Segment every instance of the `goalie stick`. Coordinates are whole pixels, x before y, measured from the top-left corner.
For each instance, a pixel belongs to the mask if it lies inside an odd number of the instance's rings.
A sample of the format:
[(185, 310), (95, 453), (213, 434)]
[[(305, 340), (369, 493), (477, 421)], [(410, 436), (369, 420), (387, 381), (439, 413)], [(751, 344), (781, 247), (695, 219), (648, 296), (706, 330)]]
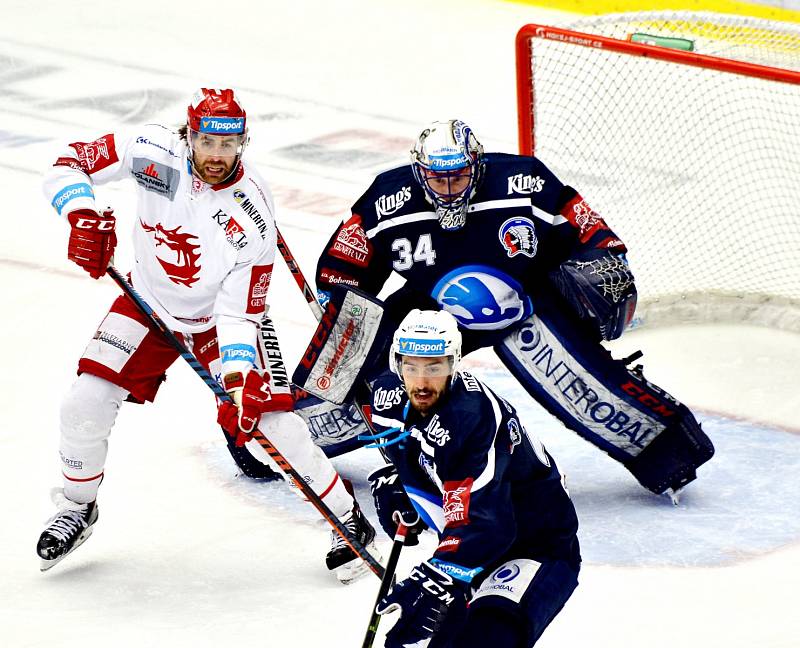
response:
[[(292, 482), (350, 547), (358, 557), (362, 559), (381, 580), (385, 573), (384, 568), (348, 530), (273, 444), (256, 428), (252, 434), (256, 441), (288, 476)], [(228, 402), (232, 400), (228, 394), (197, 359), (165, 324), (113, 265), (109, 265), (107, 272), (122, 290), (134, 303), (155, 329), (161, 333), (165, 339), (184, 359), (221, 401)]]

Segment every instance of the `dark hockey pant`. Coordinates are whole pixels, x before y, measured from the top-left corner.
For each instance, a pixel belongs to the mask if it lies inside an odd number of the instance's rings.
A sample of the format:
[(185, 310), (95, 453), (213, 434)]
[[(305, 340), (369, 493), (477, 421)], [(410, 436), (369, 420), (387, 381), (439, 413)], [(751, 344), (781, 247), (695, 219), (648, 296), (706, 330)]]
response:
[(429, 648), (528, 648), (533, 646), (570, 597), (578, 584), (578, 567), (573, 563), (563, 560), (550, 560), (539, 563), (531, 560), (511, 559), (494, 570), (479, 584), (466, 608), (451, 609), (441, 628), (432, 639)]

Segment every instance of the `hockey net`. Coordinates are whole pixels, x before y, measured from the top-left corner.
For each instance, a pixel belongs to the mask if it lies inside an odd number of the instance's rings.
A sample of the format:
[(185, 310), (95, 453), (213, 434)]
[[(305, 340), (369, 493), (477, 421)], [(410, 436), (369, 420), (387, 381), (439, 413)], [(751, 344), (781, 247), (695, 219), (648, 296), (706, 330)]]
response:
[(646, 324), (715, 321), (743, 321), (800, 332), (800, 28), (788, 24), (711, 13), (651, 12), (593, 17), (563, 28), (526, 24), (516, 37), (520, 152), (538, 156), (565, 182), (575, 187), (626, 243), (639, 292), (638, 322)]

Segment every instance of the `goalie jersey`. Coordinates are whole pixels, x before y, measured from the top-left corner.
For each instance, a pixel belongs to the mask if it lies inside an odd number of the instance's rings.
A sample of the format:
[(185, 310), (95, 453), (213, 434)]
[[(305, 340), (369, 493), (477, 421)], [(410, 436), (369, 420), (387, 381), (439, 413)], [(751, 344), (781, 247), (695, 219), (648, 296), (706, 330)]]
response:
[(397, 468), (403, 486), (425, 522), (438, 532), (440, 541), (433, 557), (441, 567), (455, 577), (467, 581), (502, 561), (507, 551), (513, 548), (515, 557), (527, 557), (534, 560), (563, 559), (577, 565), (580, 559), (576, 533), (578, 525), (576, 513), (554, 461), (542, 444), (525, 430), (514, 408), (470, 374), (460, 371), (446, 394), (425, 417), (407, 406), (408, 398), (398, 377), (390, 373), (384, 374), (375, 384), (373, 394), (373, 422), (380, 431), (396, 426), (409, 434), (400, 442), (386, 446), (387, 455)]
[(464, 227), (451, 232), (441, 229), (434, 209), (413, 176), (410, 164), (380, 174), (352, 208), (352, 215), (333, 234), (317, 265), (316, 286), (324, 292), (339, 284), (358, 288), (373, 295), (379, 292), (393, 270), (407, 279), (406, 288), (426, 295), (455, 316), (463, 328), (481, 331), (504, 329), (529, 317), (533, 308), (531, 297), (550, 271), (572, 255), (585, 249), (599, 249), (624, 254), (626, 247), (576, 191), (562, 182), (537, 158), (498, 153), (485, 154), (485, 175), (470, 203)]

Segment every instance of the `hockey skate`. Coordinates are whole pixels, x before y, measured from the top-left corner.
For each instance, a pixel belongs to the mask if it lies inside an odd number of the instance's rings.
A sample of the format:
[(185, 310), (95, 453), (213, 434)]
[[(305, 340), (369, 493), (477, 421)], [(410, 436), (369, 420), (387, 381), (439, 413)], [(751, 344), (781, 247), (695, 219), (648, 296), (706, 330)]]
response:
[[(355, 553), (346, 542), (336, 531), (332, 531), (332, 546), (326, 557), (326, 564), (329, 570), (333, 571), (342, 584), (348, 584), (370, 571), (370, 567), (359, 557)], [(340, 520), (352, 536), (358, 540), (374, 558), (380, 562), (381, 558), (380, 554), (375, 546), (374, 540), (376, 532), (356, 502), (351, 512)]]
[(52, 491), (52, 500), (59, 510), (48, 522), (48, 526), (42, 533), (37, 544), (37, 552), (41, 560), (40, 565), (41, 571), (46, 571), (54, 566), (87, 540), (93, 531), (93, 527), (98, 518), (98, 508), (95, 502), (87, 504), (79, 504), (66, 498), (62, 489), (58, 488)]

